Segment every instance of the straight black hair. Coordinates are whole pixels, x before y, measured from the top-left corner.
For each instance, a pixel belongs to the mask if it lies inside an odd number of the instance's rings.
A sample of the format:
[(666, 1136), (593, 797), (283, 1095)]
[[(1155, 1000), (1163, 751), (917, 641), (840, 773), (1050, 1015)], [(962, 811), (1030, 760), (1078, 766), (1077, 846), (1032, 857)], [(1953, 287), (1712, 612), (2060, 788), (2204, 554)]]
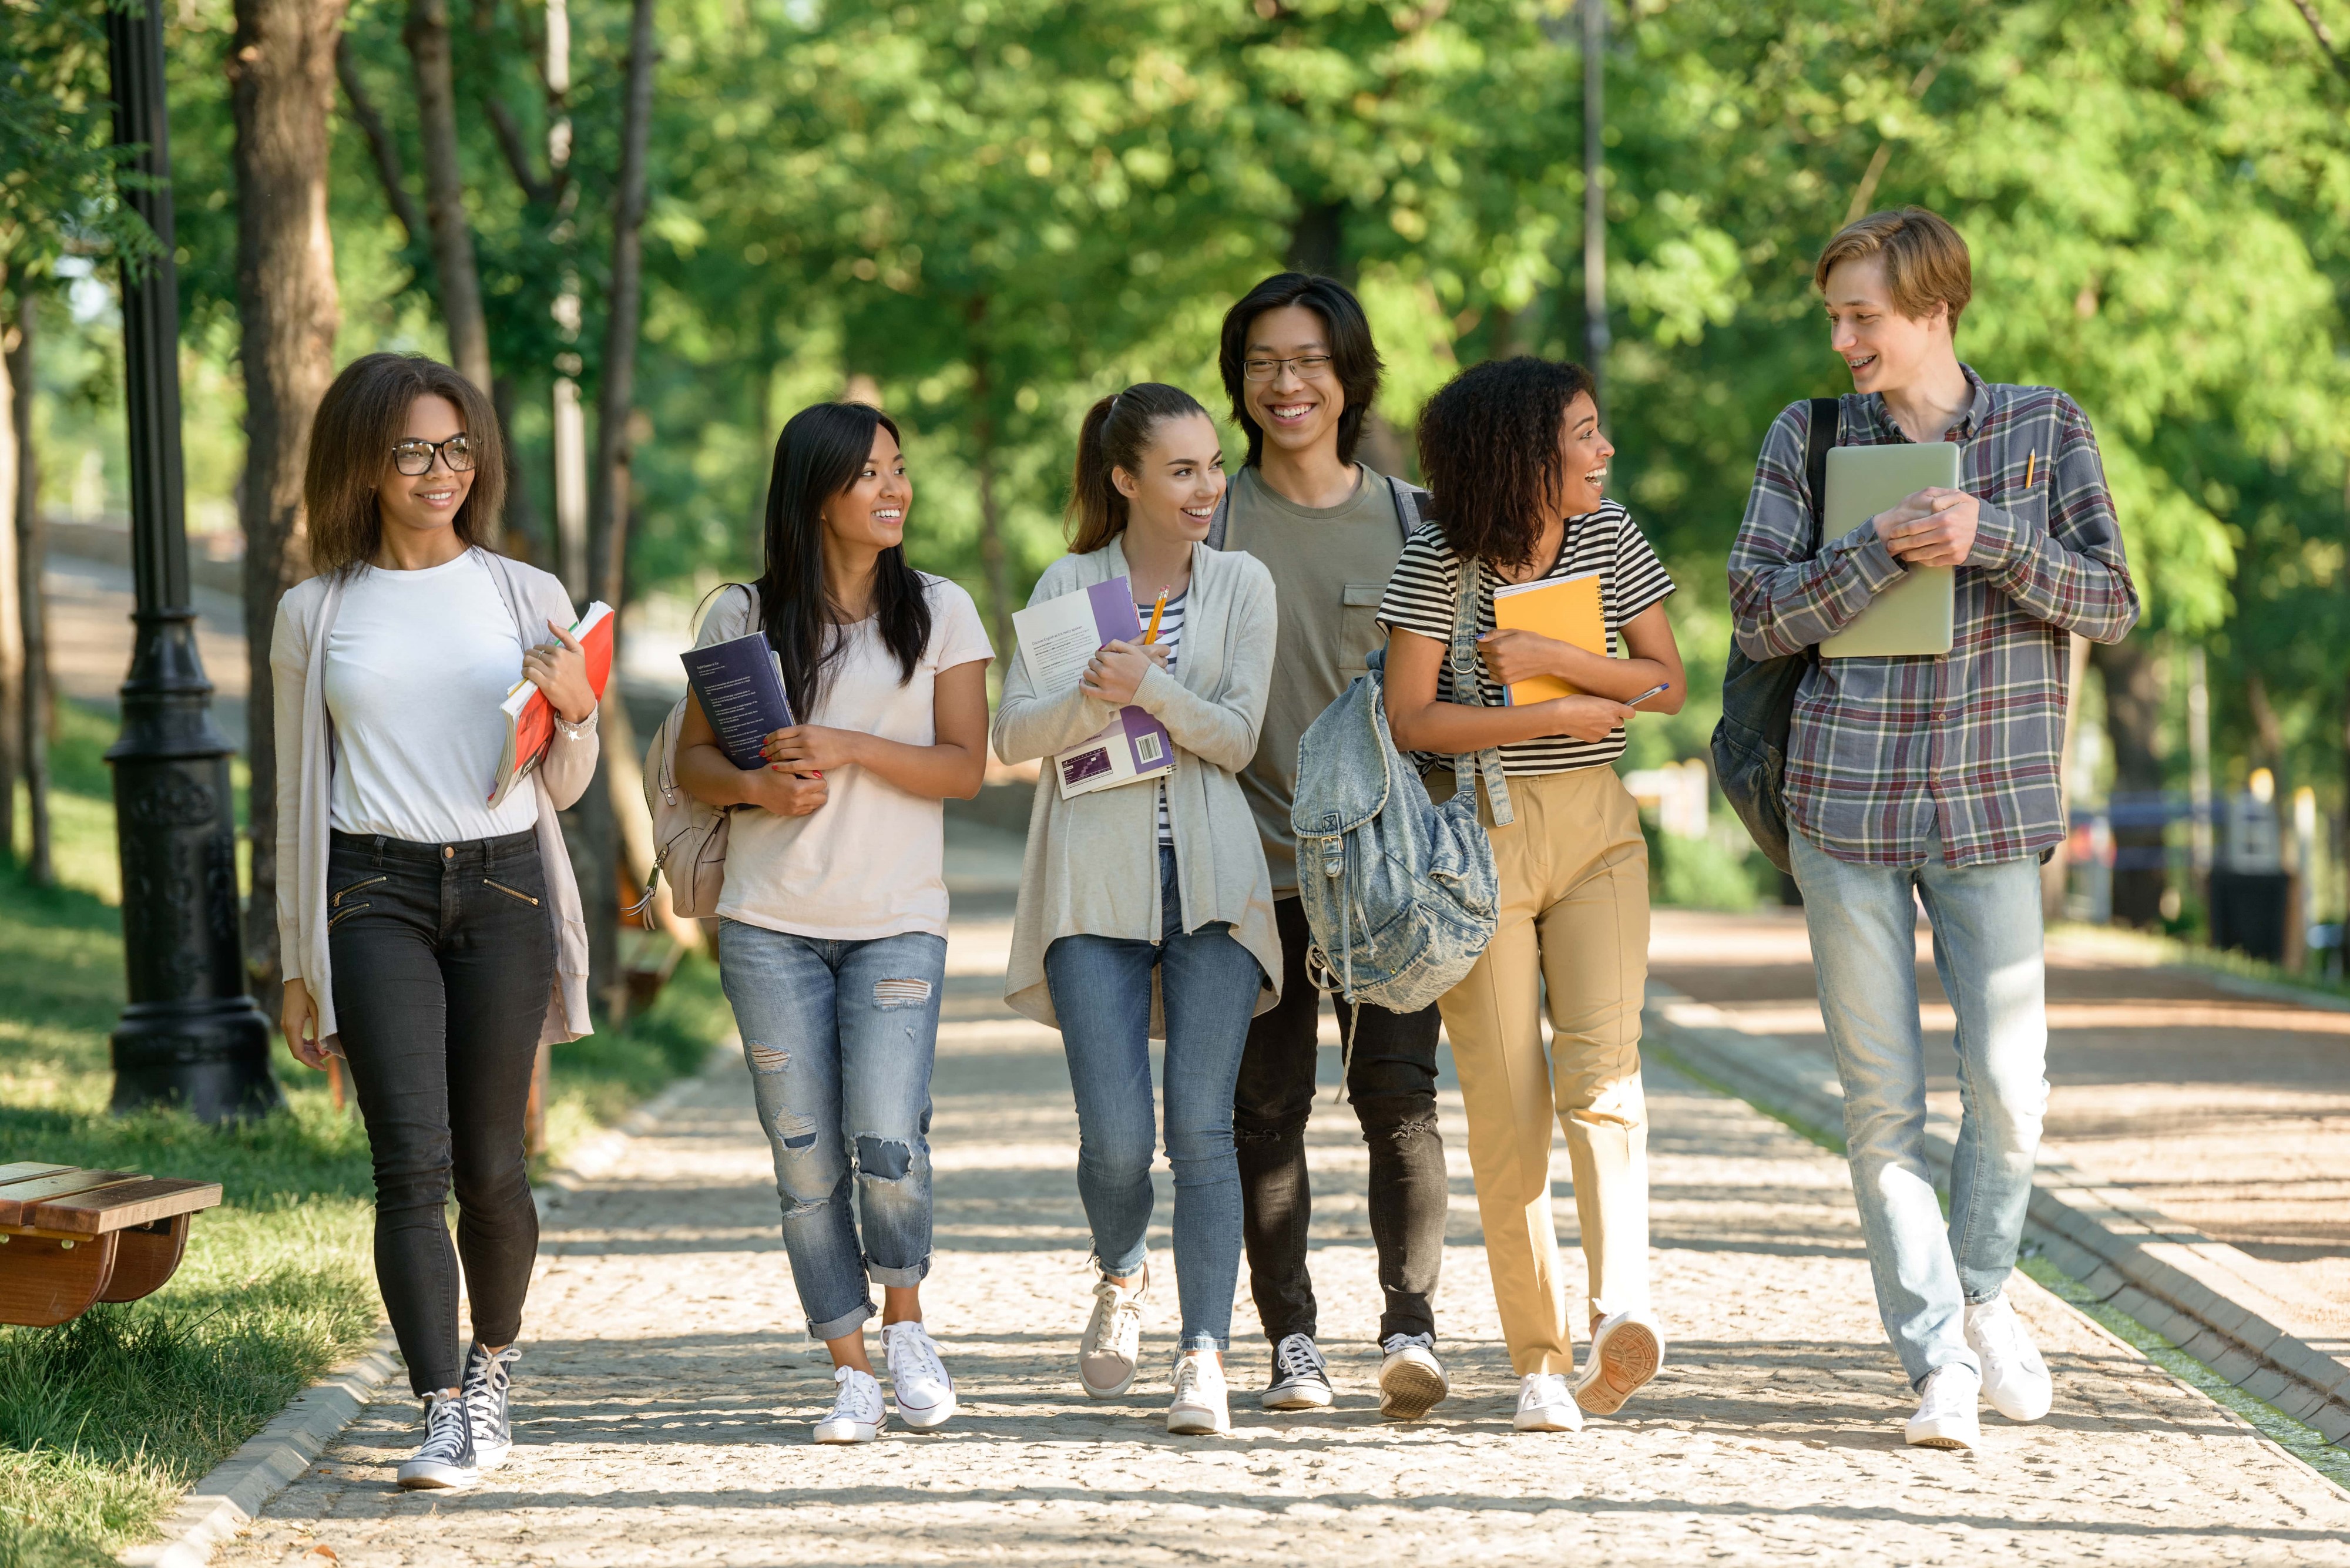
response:
[(1298, 272), (1284, 272), (1263, 279), (1229, 310), (1222, 326), (1219, 368), (1234, 418), (1245, 433), (1248, 445), (1245, 465), (1253, 467), (1261, 461), (1263, 433), (1248, 410), (1243, 367), (1249, 331), (1257, 318), (1268, 311), (1298, 305), (1312, 310), (1324, 321), (1333, 372), (1345, 398), (1337, 429), (1337, 457), (1350, 463), (1380, 387), (1383, 366), (1360, 303), (1349, 289), (1334, 279)]
[(1421, 469), (1431, 493), (1431, 511), (1450, 547), (1461, 558), (1478, 558), (1499, 568), (1519, 568), (1531, 561), (1549, 511), (1565, 486), (1561, 425), (1577, 396), (1596, 396), (1596, 383), (1582, 365), (1529, 357), (1472, 365), (1442, 387), (1422, 410), (1418, 433)]
[[(781, 662), (785, 684), (798, 721), (809, 723), (822, 698), (831, 666), (847, 646), (822, 568), (823, 505), (853, 486), (871, 457), (877, 432), (885, 430), (901, 442), (898, 427), (884, 412), (859, 402), (826, 402), (802, 410), (785, 425), (776, 446), (765, 513), (764, 571), (757, 583), (764, 630)], [(879, 635), (901, 668), (900, 684), (910, 680), (930, 638), (932, 615), (920, 575), (908, 564), (902, 544), (881, 553), (875, 564), (874, 605)]]
[(1164, 383), (1139, 383), (1096, 402), (1083, 419), (1066, 514), (1074, 554), (1086, 555), (1104, 547), (1128, 528), (1130, 504), (1113, 482), (1112, 471), (1120, 468), (1139, 478), (1141, 459), (1160, 422), (1207, 410), (1189, 392)]

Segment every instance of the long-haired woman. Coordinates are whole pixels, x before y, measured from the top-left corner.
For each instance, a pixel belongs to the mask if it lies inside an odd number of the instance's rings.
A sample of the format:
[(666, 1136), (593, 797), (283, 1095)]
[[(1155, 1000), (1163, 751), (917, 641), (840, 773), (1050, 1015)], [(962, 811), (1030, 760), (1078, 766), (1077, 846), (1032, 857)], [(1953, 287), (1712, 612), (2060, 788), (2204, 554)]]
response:
[(1230, 1423), (1223, 1366), (1242, 1241), (1242, 1201), (1232, 1125), (1233, 1090), (1250, 1017), (1276, 1002), (1280, 953), (1264, 854), (1235, 775), (1254, 755), (1277, 637), (1274, 583), (1256, 559), (1203, 545), (1224, 483), (1217, 431), (1201, 405), (1179, 389), (1149, 382), (1099, 400), (1084, 419), (1069, 505), (1073, 546), (1035, 585), (1032, 605), (1124, 577), (1143, 617), (1167, 594), (1157, 639), (1148, 647), (1119, 640), (1101, 647), (1075, 687), (1039, 691), (1018, 659), (1006, 677), (993, 744), (1006, 762), (1052, 756), (1102, 731), (1127, 704), (1156, 717), (1173, 742), (1172, 774), (1064, 799), (1050, 766), (1035, 791), (1005, 987), (1012, 1006), (1062, 1031), (1081, 1127), (1077, 1178), (1099, 1275), (1077, 1362), (1082, 1387), (1097, 1398), (1124, 1394), (1137, 1376), (1156, 1136), (1149, 1038), (1163, 1036), (1165, 1140), (1175, 1185), (1173, 1241), (1181, 1325), (1167, 1428), (1175, 1433), (1225, 1432)]
[[(415, 1392), (425, 1401), (425, 1439), (397, 1473), (403, 1488), (463, 1487), (508, 1455), (510, 1369), (537, 1242), (537, 1223), (525, 1164), (524, 1113), (538, 1045), (588, 1033), (586, 929), (556, 814), (587, 789), (598, 760), (595, 696), (570, 626), (575, 609), (556, 578), (494, 552), (504, 469), (499, 426), (485, 398), (456, 370), (417, 356), (375, 353), (349, 364), (324, 395), (311, 432), (305, 487), (312, 577), (282, 596), (273, 632), (279, 931), (285, 979), (283, 1025), (295, 1055), (312, 1067), (343, 1056), (366, 1124), (376, 1180), (376, 1273)], [(523, 784), (491, 805), (504, 738), (500, 705), (519, 677), (537, 684), (558, 720), (546, 759)], [(475, 1333), (460, 1355), (458, 1256)], [(453, 1179), (460, 1211), (453, 1253), (443, 1210)]]
[(871, 1441), (887, 1418), (865, 1344), (872, 1282), (884, 1289), (882, 1344), (899, 1418), (918, 1431), (938, 1428), (955, 1413), (954, 1386), (924, 1325), (919, 1289), (931, 1263), (931, 1079), (944, 972), (949, 901), (943, 877), (943, 799), (972, 797), (983, 780), (989, 641), (968, 593), (909, 564), (903, 542), (911, 491), (896, 423), (866, 404), (832, 402), (806, 408), (786, 423), (776, 446), (768, 495), (763, 576), (721, 595), (698, 634), (700, 647), (761, 633), (776, 654), (796, 723), (764, 738), (764, 767), (736, 769), (692, 701), (679, 732), (677, 778), (710, 805), (745, 807), (733, 820), (719, 916), (722, 979), (744, 1046), (762, 1125), (772, 1145), (786, 1251), (811, 1336), (825, 1343), (836, 1366), (837, 1403), (813, 1431), (820, 1444)]
[[(1675, 712), (1684, 698), (1683, 669), (1662, 603), (1673, 586), (1625, 509), (1603, 496), (1611, 446), (1599, 428), (1592, 379), (1579, 366), (1524, 358), (1475, 366), (1441, 389), (1422, 414), (1419, 442), (1436, 520), (1408, 541), (1379, 609), (1390, 635), (1385, 693), (1395, 743), (1437, 763), (1498, 747), (1513, 821), (1498, 826), (1490, 799), (1483, 808), (1502, 883), (1499, 929), (1472, 971), (1440, 1002), (1461, 1085), (1476, 1189), (1504, 1336), (1522, 1383), (1514, 1425), (1521, 1430), (1575, 1429), (1584, 1411), (1612, 1414), (1657, 1371), (1662, 1339), (1648, 1305), (1644, 1106), (1638, 1045), (1649, 921), (1646, 852), (1636, 808), (1613, 770), (1633, 710)], [(1626, 652), (1616, 659), (1523, 630), (1495, 631), (1494, 588), (1596, 574), (1605, 630)], [(1565, 1132), (1586, 1259), (1593, 1338), (1584, 1376), (1571, 1385), (1571, 1335), (1551, 1214), (1549, 1165), (1554, 1119)], [(1466, 701), (1447, 654), (1464, 580), (1477, 613), (1476, 697)], [(1504, 708), (1504, 687), (1542, 675), (1563, 678), (1575, 693)], [(1539, 1022), (1546, 1000), (1555, 1037), (1546, 1061)], [(1440, 797), (1453, 792), (1449, 773), (1430, 787)]]

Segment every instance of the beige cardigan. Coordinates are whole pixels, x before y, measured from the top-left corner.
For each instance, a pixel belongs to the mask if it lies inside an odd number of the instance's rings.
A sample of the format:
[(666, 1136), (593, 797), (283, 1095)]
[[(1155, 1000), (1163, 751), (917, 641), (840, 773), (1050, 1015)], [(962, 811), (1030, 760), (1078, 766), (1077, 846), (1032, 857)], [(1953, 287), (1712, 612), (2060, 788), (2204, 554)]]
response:
[[(1176, 675), (1153, 668), (1138, 689), (1136, 702), (1163, 722), (1176, 746), (1176, 770), (1166, 781), (1185, 930), (1224, 920), (1264, 971), (1258, 1012), (1277, 1002), (1282, 966), (1268, 869), (1254, 819), (1234, 777), (1255, 754), (1276, 647), (1275, 589), (1269, 573), (1253, 556), (1196, 546)], [(1035, 792), (1005, 986), (1007, 1002), (1029, 1018), (1057, 1025), (1043, 969), (1045, 953), (1055, 940), (1074, 933), (1159, 941), (1161, 905), (1154, 788), (1129, 784), (1063, 800), (1049, 765)], [(1116, 710), (1075, 690), (1040, 695), (1016, 655), (1008, 668), (992, 740), (1005, 763), (1050, 756), (1102, 730)], [(1045, 571), (1030, 597), (1034, 604), (1129, 573), (1120, 544), (1115, 540), (1099, 552), (1063, 557)], [(1154, 971), (1151, 1034), (1163, 1036), (1163, 1018)]]
[[(283, 977), (305, 981), (317, 1008), (320, 1044), (340, 1055), (327, 930), (328, 860), (335, 745), (325, 698), (326, 657), (345, 581), (341, 576), (319, 576), (296, 585), (281, 597), (272, 640), (276, 783), (276, 898)], [(591, 1033), (587, 936), (582, 907), (556, 813), (583, 794), (594, 774), (600, 747), (595, 717), (575, 728), (557, 722), (554, 742), (530, 782), (538, 805), (536, 830), (556, 943), (556, 974), (541, 1036), (542, 1043), (561, 1043)], [(526, 648), (547, 642), (546, 621), (570, 626), (577, 614), (558, 578), (490, 551), (481, 551)]]

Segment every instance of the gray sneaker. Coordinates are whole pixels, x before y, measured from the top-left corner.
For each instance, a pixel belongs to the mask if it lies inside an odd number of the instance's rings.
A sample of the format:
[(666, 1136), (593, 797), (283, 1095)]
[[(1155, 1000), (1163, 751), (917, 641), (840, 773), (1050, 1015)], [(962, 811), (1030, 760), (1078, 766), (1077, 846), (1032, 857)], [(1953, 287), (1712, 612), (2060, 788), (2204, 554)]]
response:
[(468, 1415), (478, 1469), (485, 1473), (505, 1463), (513, 1447), (510, 1419), (511, 1366), (523, 1353), (513, 1345), (493, 1355), (476, 1343), (469, 1350), (461, 1386), (462, 1397)]
[(1270, 1411), (1291, 1411), (1326, 1408), (1335, 1403), (1335, 1391), (1327, 1374), (1326, 1363), (1312, 1337), (1300, 1332), (1283, 1336), (1274, 1348), (1270, 1383), (1261, 1396), (1261, 1407)]
[(410, 1490), (459, 1490), (475, 1485), (479, 1476), (467, 1405), (462, 1394), (455, 1396), (435, 1394), (425, 1396), (426, 1438), (415, 1454), (399, 1467), (395, 1476), (400, 1488)]

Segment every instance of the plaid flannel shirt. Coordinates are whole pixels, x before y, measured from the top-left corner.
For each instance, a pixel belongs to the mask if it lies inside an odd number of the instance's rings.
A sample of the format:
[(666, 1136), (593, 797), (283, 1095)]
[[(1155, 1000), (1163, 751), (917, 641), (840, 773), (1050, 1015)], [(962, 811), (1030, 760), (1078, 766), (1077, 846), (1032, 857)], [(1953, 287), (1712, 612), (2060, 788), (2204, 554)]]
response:
[[(1818, 659), (1802, 680), (1794, 705), (1783, 780), (1790, 822), (1828, 854), (1850, 862), (1909, 867), (1923, 864), (1937, 836), (1945, 863), (1967, 867), (2043, 854), (2065, 834), (2060, 766), (2069, 670), (2067, 632), (2114, 643), (2130, 632), (2139, 610), (2093, 431), (2074, 402), (2055, 389), (1989, 384), (1963, 366), (1973, 400), (1947, 438), (1961, 446), (1960, 486), (1979, 499), (1981, 524), (1967, 560), (1955, 573), (1954, 645), (1945, 657)], [(1810, 406), (1798, 401), (1777, 417), (1766, 439), (1729, 568), (1735, 639), (1753, 659), (1795, 654), (1841, 629), (1907, 570), (1866, 523), (1805, 558), (1813, 524), (1804, 466)], [(1842, 397), (1840, 445), (1906, 442), (1877, 394)]]

